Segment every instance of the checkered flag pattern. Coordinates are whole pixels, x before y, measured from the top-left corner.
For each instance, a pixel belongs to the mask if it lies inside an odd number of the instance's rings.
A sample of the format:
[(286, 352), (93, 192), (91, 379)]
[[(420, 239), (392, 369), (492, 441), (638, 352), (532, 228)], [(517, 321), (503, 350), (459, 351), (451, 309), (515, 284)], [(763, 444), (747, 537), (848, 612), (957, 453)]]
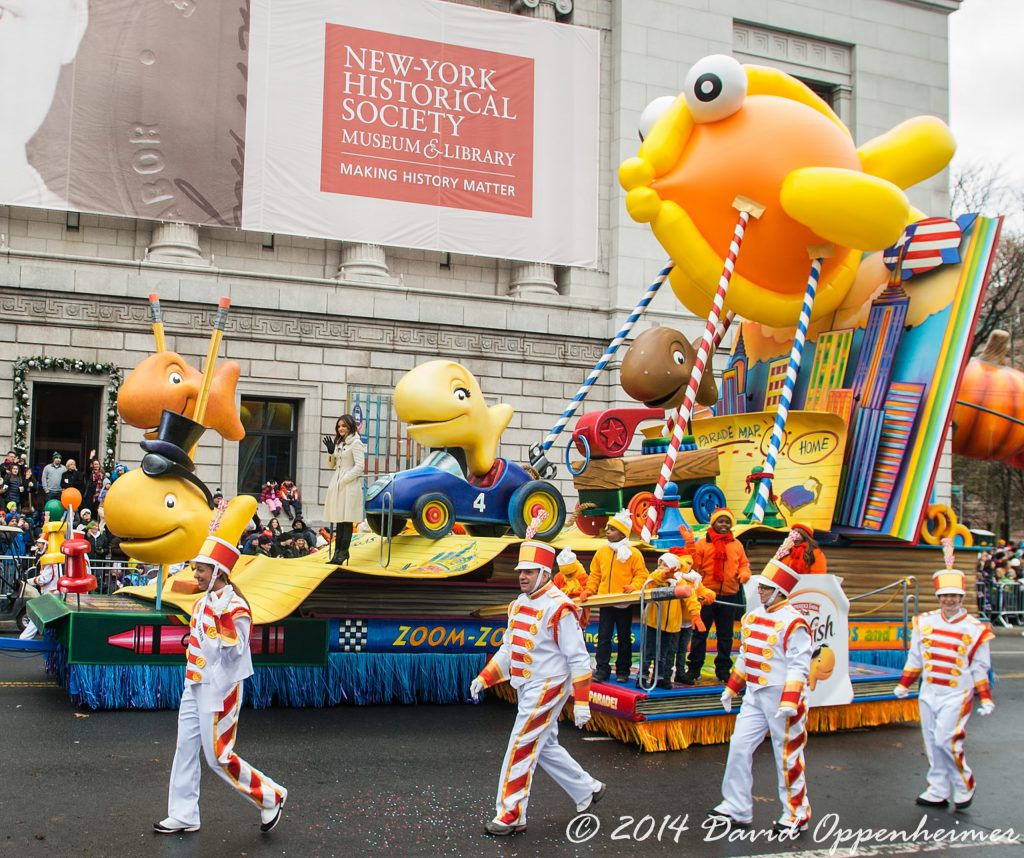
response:
[(342, 619), (340, 623), (338, 641), (340, 652), (360, 652), (366, 649), (368, 642), (368, 621), (359, 619)]

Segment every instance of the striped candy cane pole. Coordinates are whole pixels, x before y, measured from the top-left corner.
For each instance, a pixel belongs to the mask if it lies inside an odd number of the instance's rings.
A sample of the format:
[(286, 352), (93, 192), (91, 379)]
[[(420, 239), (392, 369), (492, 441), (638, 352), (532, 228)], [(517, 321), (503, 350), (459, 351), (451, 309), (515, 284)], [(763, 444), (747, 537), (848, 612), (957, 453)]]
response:
[[(812, 263), (790, 356), (784, 386), (778, 406), (765, 464), (765, 473), (772, 476), (782, 442), (789, 411), (801, 362), (807, 331), (823, 260), (818, 256)], [(758, 480), (758, 493), (751, 516), (752, 521), (763, 521), (766, 506), (770, 493), (772, 477)]]
[[(730, 309), (718, 324), (716, 328), (712, 344), (711, 355), (715, 353), (720, 345), (736, 314)], [(670, 436), (673, 432), (675, 424), (674, 413), (668, 413), (666, 421), (665, 434)]]
[(673, 268), (671, 259), (668, 264), (661, 270), (620, 330), (609, 344), (604, 353), (566, 408), (561, 416), (540, 446), (540, 454), (546, 453), (572, 417), (593, 386), (595, 382), (636, 323), (642, 316)]
[(728, 287), (731, 279), (747, 225), (751, 216), (759, 217), (764, 209), (755, 203), (738, 199), (733, 203), (740, 211), (714, 299), (683, 400), (674, 415), (674, 430), (662, 467), (655, 493), (655, 502), (650, 504), (642, 533), (642, 540), (649, 543), (657, 518), (658, 507), (664, 496), (665, 486), (670, 478), (692, 409), (698, 387), (711, 351), (715, 333), (721, 316)]

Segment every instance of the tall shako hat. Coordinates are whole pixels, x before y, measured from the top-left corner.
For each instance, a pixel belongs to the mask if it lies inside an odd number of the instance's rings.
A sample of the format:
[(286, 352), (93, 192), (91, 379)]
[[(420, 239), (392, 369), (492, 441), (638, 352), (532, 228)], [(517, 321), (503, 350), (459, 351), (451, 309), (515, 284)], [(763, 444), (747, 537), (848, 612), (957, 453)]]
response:
[(556, 559), (555, 549), (549, 544), (536, 541), (524, 541), (520, 546), (519, 557), (516, 570), (537, 568), (546, 570), (550, 572)]
[(770, 586), (779, 590), (788, 598), (792, 591), (799, 582), (801, 576), (781, 559), (786, 556), (794, 544), (791, 536), (787, 536), (772, 559), (768, 562), (756, 581), (758, 585)]
[(965, 585), (965, 577), (962, 572), (953, 568), (955, 560), (952, 539), (946, 537), (941, 540), (944, 556), (945, 568), (937, 571), (933, 575), (933, 581), (936, 595), (951, 594), (962, 596), (966, 594)]

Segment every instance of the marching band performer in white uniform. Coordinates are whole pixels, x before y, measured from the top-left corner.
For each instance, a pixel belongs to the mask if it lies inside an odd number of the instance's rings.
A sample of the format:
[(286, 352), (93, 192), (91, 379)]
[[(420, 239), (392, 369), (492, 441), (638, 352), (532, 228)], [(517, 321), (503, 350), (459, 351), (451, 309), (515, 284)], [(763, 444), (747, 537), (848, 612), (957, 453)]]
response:
[(200, 748), (211, 768), (261, 812), (261, 832), (270, 832), (280, 820), (287, 790), (247, 763), (234, 752), (237, 723), (242, 701), (243, 680), (253, 674), (249, 643), (252, 620), (249, 604), (233, 587), (228, 576), (240, 554), (234, 544), (210, 534), (194, 562), (196, 581), (205, 594), (195, 602), (191, 615), (184, 690), (179, 709), (177, 744), (169, 784), (168, 817), (152, 826), (160, 834), (178, 834), (200, 830), (199, 800), (201, 771)]
[(507, 679), (518, 694), (518, 715), (512, 731), (499, 780), (495, 818), (485, 825), (485, 833), (502, 836), (525, 830), (527, 806), (533, 774), (538, 764), (568, 793), (580, 813), (604, 796), (605, 785), (591, 777), (557, 741), (557, 720), (571, 693), (574, 700), (574, 722), (580, 728), (590, 720), (589, 695), (592, 667), (579, 621), (579, 608), (550, 582), (556, 551), (545, 543), (528, 541), (521, 544), (518, 566), (521, 595), (510, 605), (508, 624), (500, 649), (471, 684), (470, 693), (475, 701), (483, 690)]
[(784, 810), (774, 830), (795, 835), (807, 829), (811, 813), (807, 795), (804, 761), (806, 739), (807, 705), (805, 687), (810, 668), (812, 642), (808, 622), (787, 600), (800, 577), (781, 560), (772, 559), (757, 580), (760, 606), (748, 612), (742, 620), (742, 644), (739, 656), (721, 698), (725, 712), (731, 711), (734, 700), (745, 687), (746, 691), (732, 734), (722, 788), (723, 800), (709, 813), (709, 817), (726, 820), (731, 824), (746, 828), (753, 819), (752, 758), (755, 750), (770, 732), (778, 775), (779, 795)]
[(933, 581), (941, 609), (914, 617), (910, 649), (901, 679), (893, 691), (897, 697), (906, 699), (914, 683), (921, 679), (919, 702), (921, 724), (928, 764), (927, 789), (915, 800), (918, 805), (929, 807), (947, 807), (951, 797), (957, 810), (966, 809), (973, 802), (976, 781), (964, 755), (964, 740), (974, 698), (980, 701), (979, 714), (988, 715), (995, 709), (988, 678), (991, 662), (988, 642), (995, 637), (988, 627), (964, 610), (964, 574), (952, 567), (952, 547), (945, 544), (947, 568), (934, 573)]

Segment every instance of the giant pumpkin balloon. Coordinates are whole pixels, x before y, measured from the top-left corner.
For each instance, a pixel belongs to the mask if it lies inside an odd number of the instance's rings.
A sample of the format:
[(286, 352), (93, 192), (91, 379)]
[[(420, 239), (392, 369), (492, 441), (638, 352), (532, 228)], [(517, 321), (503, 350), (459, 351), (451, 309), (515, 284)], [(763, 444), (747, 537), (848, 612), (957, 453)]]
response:
[(1024, 421), (1024, 372), (1005, 365), (1010, 336), (1008, 332), (996, 329), (990, 336), (981, 354), (969, 361), (962, 379), (953, 416), (954, 429), (953, 452), (973, 458), (985, 460), (1009, 460), (1024, 454), (1024, 424), (1015, 421)]

